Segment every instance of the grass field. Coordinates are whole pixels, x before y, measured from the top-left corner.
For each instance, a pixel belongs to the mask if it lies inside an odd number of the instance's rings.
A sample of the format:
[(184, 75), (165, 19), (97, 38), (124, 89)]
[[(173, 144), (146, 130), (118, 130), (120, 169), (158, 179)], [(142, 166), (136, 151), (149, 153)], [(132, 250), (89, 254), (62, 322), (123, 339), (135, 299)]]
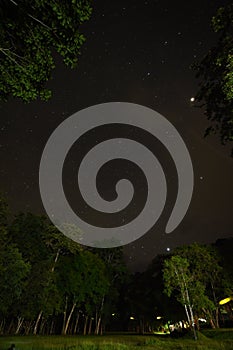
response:
[(219, 330), (206, 330), (198, 334), (198, 340), (196, 341), (188, 337), (177, 339), (173, 339), (168, 336), (144, 335), (115, 334), (99, 336), (48, 336), (32, 336), (10, 337), (0, 336), (0, 350), (7, 350), (13, 342), (16, 346), (16, 350), (96, 350), (100, 349), (105, 350), (138, 350), (142, 349), (149, 350), (164, 350), (179, 349), (184, 350), (188, 349), (206, 350), (204, 349), (217, 350), (233, 350), (233, 329), (223, 329)]

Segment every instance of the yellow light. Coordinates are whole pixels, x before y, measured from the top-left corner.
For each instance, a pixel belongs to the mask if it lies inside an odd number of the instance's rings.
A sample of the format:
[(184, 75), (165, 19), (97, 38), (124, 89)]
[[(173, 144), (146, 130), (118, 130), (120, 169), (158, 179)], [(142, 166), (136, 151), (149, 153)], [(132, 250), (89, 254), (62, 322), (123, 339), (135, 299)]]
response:
[(156, 319), (158, 320), (162, 318), (162, 316), (157, 316)]
[(233, 300), (233, 297), (228, 297), (219, 301), (219, 305), (223, 305), (227, 303), (232, 300)]
[(134, 320), (134, 317), (132, 316), (130, 316), (130, 320)]

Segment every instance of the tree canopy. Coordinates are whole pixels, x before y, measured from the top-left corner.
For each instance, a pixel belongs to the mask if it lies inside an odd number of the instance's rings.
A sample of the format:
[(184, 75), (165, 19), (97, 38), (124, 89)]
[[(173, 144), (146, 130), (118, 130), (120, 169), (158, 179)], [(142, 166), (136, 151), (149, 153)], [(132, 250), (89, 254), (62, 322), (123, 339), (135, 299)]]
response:
[[(143, 333), (158, 329), (170, 321), (174, 323), (185, 319), (185, 312), (190, 324), (202, 317), (215, 328), (222, 324), (219, 301), (224, 297), (232, 295), (232, 240), (219, 240), (215, 247), (197, 244), (176, 248), (171, 253), (157, 256), (145, 272), (130, 274), (125, 264), (122, 248), (101, 249), (81, 246), (65, 236), (45, 217), (27, 213), (16, 214), (13, 219), (6, 201), (0, 196), (0, 333), (23, 334), (92, 334), (101, 334), (102, 330), (125, 330)], [(226, 311), (233, 321), (232, 309), (228, 307)]]
[(91, 12), (90, 0), (74, 0), (70, 1), (60, 0), (36, 0), (32, 2), (29, 0), (6, 0), (1, 2), (0, 21), (0, 65), (1, 69), (0, 78), (0, 98), (5, 101), (10, 95), (20, 98), (24, 101), (27, 102), (40, 98), (47, 101), (51, 95), (51, 91), (46, 88), (46, 84), (50, 77), (52, 71), (55, 67), (54, 54), (58, 54), (62, 56), (64, 64), (72, 68), (77, 64), (81, 47), (85, 40), (84, 36), (80, 31), (80, 25), (90, 18)]
[[(201, 61), (200, 63), (194, 66), (197, 73), (196, 75), (200, 82), (199, 85), (199, 90), (196, 96), (196, 100), (200, 105), (200, 106), (205, 108), (205, 114), (211, 122), (211, 124), (206, 130), (205, 136), (211, 133), (218, 133), (223, 144), (233, 140), (233, 5), (231, 4), (227, 6), (219, 8), (216, 15), (212, 19), (212, 25), (213, 29), (219, 36), (217, 44), (212, 48), (209, 51)], [(233, 148), (232, 150), (232, 157), (233, 155)]]
[[(220, 264), (220, 256), (215, 248), (195, 243), (188, 246), (179, 247), (174, 251), (173, 255), (165, 260), (163, 275), (165, 292), (169, 296), (174, 293), (177, 299), (185, 308), (189, 322), (192, 321), (192, 313), (197, 322), (199, 317), (208, 319), (212, 327), (219, 327), (219, 301), (224, 294), (233, 292), (229, 290), (227, 281), (229, 280), (227, 276), (224, 272)], [(187, 314), (189, 310), (191, 313)]]

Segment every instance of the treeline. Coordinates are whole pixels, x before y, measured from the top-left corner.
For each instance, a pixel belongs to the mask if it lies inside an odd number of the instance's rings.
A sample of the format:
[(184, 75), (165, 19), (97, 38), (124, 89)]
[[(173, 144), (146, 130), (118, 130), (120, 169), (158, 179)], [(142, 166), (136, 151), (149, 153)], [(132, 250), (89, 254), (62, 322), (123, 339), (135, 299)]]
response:
[(74, 334), (78, 333), (89, 334), (93, 332), (98, 335), (102, 330), (103, 325), (114, 310), (118, 295), (118, 291), (127, 277), (126, 269), (123, 261), (121, 249), (86, 249), (63, 235), (45, 218), (28, 213), (17, 215), (9, 225), (8, 218), (8, 208), (6, 202), (1, 198), (0, 205), (0, 334)]
[(175, 249), (172, 253), (158, 256), (154, 259), (146, 271), (142, 273), (130, 274), (124, 262), (122, 248), (106, 249), (93, 249), (79, 245), (63, 235), (44, 217), (22, 213), (9, 220), (9, 211), (6, 201), (0, 197), (0, 334), (92, 334), (99, 334), (107, 330), (125, 330), (143, 333), (157, 329), (169, 321), (188, 320), (190, 325), (194, 323), (199, 327), (198, 319), (205, 319), (213, 327), (220, 327), (226, 315), (233, 320), (230, 304), (225, 305), (220, 309), (219, 301), (225, 297), (233, 295), (233, 267), (232, 260), (233, 239), (219, 241), (213, 246), (195, 244)]

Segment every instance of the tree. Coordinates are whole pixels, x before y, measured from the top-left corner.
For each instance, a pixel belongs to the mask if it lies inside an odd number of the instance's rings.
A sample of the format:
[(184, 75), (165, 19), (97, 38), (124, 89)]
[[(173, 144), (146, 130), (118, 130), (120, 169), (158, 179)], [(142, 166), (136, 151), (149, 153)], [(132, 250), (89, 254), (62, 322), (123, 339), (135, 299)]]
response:
[[(209, 320), (210, 325), (214, 328), (219, 327), (219, 301), (223, 295), (225, 295), (229, 289), (230, 281), (226, 274), (223, 273), (223, 270), (220, 264), (221, 261), (218, 253), (214, 247), (195, 243), (188, 246), (184, 246), (176, 248), (172, 257), (165, 262), (165, 267), (164, 277), (165, 289), (168, 295), (176, 291), (176, 281), (173, 280), (174, 277), (184, 274), (186, 281), (187, 289), (193, 310), (194, 318), (198, 327), (198, 319), (201, 317)], [(184, 305), (184, 300), (185, 300), (180, 287), (179, 292), (177, 295), (178, 300)], [(181, 266), (183, 270), (181, 272)]]
[(18, 301), (22, 293), (23, 287), (25, 280), (30, 268), (30, 264), (24, 262), (22, 256), (18, 250), (13, 244), (9, 243), (8, 235), (6, 231), (1, 228), (0, 231), (0, 286), (1, 284), (0, 293), (0, 313), (5, 315), (7, 311), (11, 314), (11, 310), (8, 309), (17, 301)]
[(127, 283), (128, 276), (125, 264), (123, 260), (123, 252), (122, 247), (117, 247), (113, 248), (97, 248), (91, 250), (99, 256), (104, 263), (106, 267), (106, 277), (109, 283), (109, 288), (102, 296), (98, 310), (98, 319), (96, 319), (96, 326), (95, 333), (99, 335), (101, 323), (103, 327), (112, 320), (112, 315), (116, 310), (117, 304), (119, 300), (121, 288)]
[(98, 312), (98, 308), (103, 296), (107, 293), (109, 286), (109, 282), (106, 276), (106, 268), (102, 260), (97, 255), (85, 250), (83, 250), (75, 254), (71, 254), (64, 256), (62, 256), (55, 270), (58, 276), (58, 283), (63, 299), (63, 325), (62, 333), (66, 334), (71, 321), (71, 318), (76, 308), (82, 311), (86, 316), (86, 321), (84, 327), (86, 329), (88, 318), (92, 319), (93, 316)]
[(3, 194), (0, 193), (0, 226), (3, 227), (7, 227), (9, 215), (10, 215), (9, 208), (6, 199)]
[(4, 198), (2, 196), (0, 199), (0, 287), (0, 306), (1, 328), (4, 324), (4, 318), (13, 316), (15, 311), (15, 307), (14, 306), (18, 303), (23, 292), (26, 277), (27, 277), (30, 270), (30, 264), (24, 261), (21, 254), (17, 248), (12, 242), (9, 236), (7, 221), (9, 212), (7, 204)]
[[(189, 263), (189, 269), (193, 277), (193, 280), (199, 283), (198, 288), (199, 291), (197, 295), (196, 306), (196, 311), (199, 312), (204, 311), (205, 315), (210, 321), (212, 327), (219, 327), (219, 306), (218, 301), (224, 293), (225, 278), (223, 277), (222, 268), (220, 265), (220, 257), (216, 250), (210, 246), (195, 243), (187, 246), (178, 247), (173, 254), (177, 254), (182, 257), (187, 259)], [(200, 302), (201, 291), (203, 291), (203, 303)]]
[[(219, 34), (219, 39), (217, 45), (211, 49), (209, 51), (199, 64), (194, 66), (197, 72), (196, 76), (200, 79), (199, 90), (196, 96), (196, 101), (200, 103), (200, 105), (205, 107), (205, 114), (211, 122), (211, 126), (206, 129), (205, 136), (212, 132), (220, 135), (221, 142), (224, 144), (229, 141), (233, 141), (233, 4), (227, 5), (229, 6), (219, 8), (216, 15), (212, 19), (212, 26), (215, 32)], [(233, 148), (232, 150), (232, 157), (233, 155)]]
[(184, 306), (188, 322), (193, 329), (194, 334), (194, 338), (197, 339), (194, 324), (193, 305), (193, 301), (191, 297), (191, 291), (194, 287), (194, 281), (191, 274), (189, 270), (189, 264), (186, 258), (183, 258), (178, 255), (174, 255), (170, 258), (165, 260), (164, 265), (163, 276), (165, 289), (165, 293), (169, 296), (175, 292), (177, 297), (178, 301)]
[(49, 79), (52, 71), (55, 67), (53, 53), (61, 54), (64, 64), (72, 68), (77, 64), (80, 49), (85, 40), (84, 35), (80, 33), (79, 27), (82, 23), (90, 18), (91, 13), (90, 0), (74, 0), (70, 1), (62, 0), (36, 0), (32, 2), (29, 0), (6, 0), (1, 2), (0, 21), (0, 65), (1, 69), (0, 80), (0, 98), (5, 101), (11, 95), (18, 97), (27, 102), (34, 100), (39, 97), (43, 100), (48, 100), (51, 95), (51, 91), (44, 86)]

